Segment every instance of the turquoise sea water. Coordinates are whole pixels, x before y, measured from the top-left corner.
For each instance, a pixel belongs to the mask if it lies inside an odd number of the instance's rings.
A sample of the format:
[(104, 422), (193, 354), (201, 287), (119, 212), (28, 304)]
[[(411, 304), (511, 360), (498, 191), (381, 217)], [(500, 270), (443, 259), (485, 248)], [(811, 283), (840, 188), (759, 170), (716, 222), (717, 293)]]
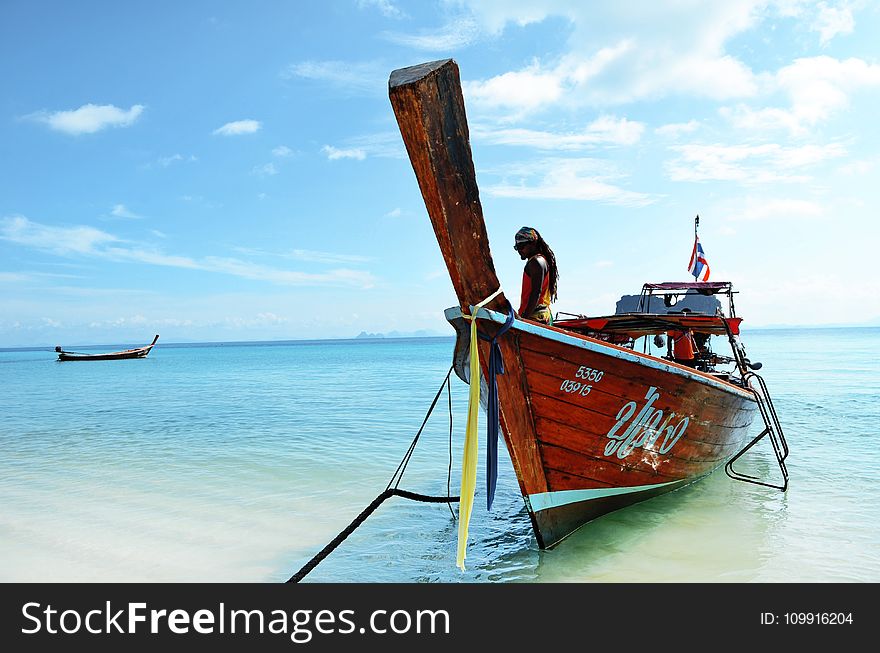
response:
[[(452, 338), (192, 345), (159, 344), (146, 360), (58, 364), (52, 351), (0, 351), (0, 581), (283, 581), (299, 569), (384, 489), (412, 440), (451, 363)], [(509, 460), (501, 446), (498, 490), (492, 512), (486, 512), (484, 483), (485, 417), (480, 420), (480, 472), (465, 573), (455, 568), (456, 526), (448, 506), (390, 499), (304, 580), (329, 582), (457, 582), (880, 581), (880, 456), (877, 441), (880, 418), (880, 328), (751, 331), (743, 335), (750, 358), (760, 361), (791, 449), (788, 493), (730, 480), (722, 470), (688, 487), (594, 520), (550, 552), (538, 551)], [(442, 395), (399, 487), (426, 494), (446, 495), (450, 451), (447, 397)], [(467, 387), (453, 375), (452, 495), (458, 493)], [(761, 446), (741, 467), (776, 480), (778, 473), (768, 443)]]

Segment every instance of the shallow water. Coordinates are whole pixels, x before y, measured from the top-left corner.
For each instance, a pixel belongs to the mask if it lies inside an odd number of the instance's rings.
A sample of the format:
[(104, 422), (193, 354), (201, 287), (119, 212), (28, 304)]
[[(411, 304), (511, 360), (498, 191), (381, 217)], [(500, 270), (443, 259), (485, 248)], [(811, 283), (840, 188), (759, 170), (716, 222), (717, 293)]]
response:
[[(58, 364), (52, 351), (0, 351), (0, 581), (286, 581), (384, 489), (414, 436), (451, 363), (451, 338), (375, 341), (334, 341), (261, 344), (160, 345), (144, 360)], [(538, 551), (509, 460), (501, 446), (498, 487), (493, 511), (487, 513), (481, 468), (465, 573), (455, 568), (456, 527), (448, 506), (391, 498), (305, 579), (328, 582), (523, 582), (822, 581), (877, 582), (880, 578), (880, 459), (876, 445), (880, 380), (876, 343), (880, 329), (759, 330), (743, 334), (751, 359), (760, 361), (791, 449), (788, 464), (791, 480), (788, 492), (732, 481), (721, 471), (687, 487), (594, 520), (549, 552)], [(442, 395), (399, 487), (426, 494), (446, 495), (450, 451), (447, 398)], [(458, 491), (467, 387), (453, 375), (452, 495)], [(741, 466), (775, 481), (779, 474), (768, 443), (763, 443)], [(481, 467), (483, 458), (485, 418), (481, 416)]]

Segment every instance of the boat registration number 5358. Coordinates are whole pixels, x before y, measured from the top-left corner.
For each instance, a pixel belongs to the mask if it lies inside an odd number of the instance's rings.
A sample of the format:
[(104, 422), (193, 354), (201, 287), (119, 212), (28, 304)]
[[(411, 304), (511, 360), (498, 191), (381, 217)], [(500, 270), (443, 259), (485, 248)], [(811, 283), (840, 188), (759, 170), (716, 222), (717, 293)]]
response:
[(593, 381), (597, 382), (601, 380), (604, 375), (604, 371), (584, 366), (580, 366), (576, 372), (575, 377), (587, 380), (588, 381)]
[[(585, 397), (591, 392), (593, 385), (587, 382), (597, 383), (601, 381), (604, 376), (604, 371), (585, 366), (580, 366), (575, 373), (575, 379), (566, 379), (562, 381), (560, 388), (561, 391), (571, 394)], [(583, 381), (576, 380), (581, 378)]]

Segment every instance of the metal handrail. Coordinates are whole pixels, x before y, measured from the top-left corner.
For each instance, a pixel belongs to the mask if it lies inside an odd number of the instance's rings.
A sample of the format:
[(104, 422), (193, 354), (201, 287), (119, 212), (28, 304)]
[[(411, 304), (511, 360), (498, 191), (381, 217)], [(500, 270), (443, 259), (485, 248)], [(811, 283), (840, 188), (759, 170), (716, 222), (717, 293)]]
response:
[[(751, 387), (751, 383), (752, 379), (756, 379), (760, 389), (760, 395), (766, 400), (765, 402), (759, 401), (759, 408), (763, 405), (772, 421), (773, 430), (779, 441), (784, 452), (782, 456), (782, 460), (786, 459), (789, 453), (789, 448), (776, 412), (775, 407), (770, 397), (769, 391), (763, 378), (759, 375), (753, 372), (748, 372), (743, 380), (757, 397), (758, 393)], [(767, 422), (765, 417), (765, 423)]]
[[(743, 377), (743, 383), (754, 395), (763, 419), (765, 426), (764, 430), (740, 451), (729, 460), (725, 466), (725, 472), (733, 479), (786, 491), (788, 485), (789, 475), (784, 461), (789, 453), (789, 448), (767, 387), (762, 377), (754, 372), (747, 372)], [(783, 477), (783, 485), (778, 485), (760, 481), (758, 477), (745, 474), (733, 469), (733, 463), (737, 460), (768, 434)], [(757, 388), (752, 385), (753, 379), (757, 379)]]

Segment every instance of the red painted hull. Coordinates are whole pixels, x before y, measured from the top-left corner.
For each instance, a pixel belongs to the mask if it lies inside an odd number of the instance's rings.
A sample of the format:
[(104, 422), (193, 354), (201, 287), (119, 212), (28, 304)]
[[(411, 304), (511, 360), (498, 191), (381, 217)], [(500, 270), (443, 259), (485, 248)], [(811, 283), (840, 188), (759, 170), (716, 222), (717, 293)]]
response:
[[(711, 472), (743, 448), (758, 408), (751, 393), (736, 385), (664, 360), (579, 335), (518, 320), (512, 329), (499, 338), (506, 373), (497, 377), (501, 426), (533, 524), (539, 546), (550, 548), (583, 524), (606, 513), (680, 487)], [(497, 332), (498, 324), (486, 318), (479, 321), (480, 329), (490, 334)], [(466, 327), (464, 320), (452, 318), (460, 335)], [(488, 360), (488, 351), (482, 350), (480, 360)], [(486, 311), (500, 320), (504, 317)]]
[[(630, 504), (678, 488), (710, 472), (741, 451), (758, 408), (753, 394), (739, 385), (669, 362), (568, 331), (519, 320), (498, 339), (506, 372), (497, 377), (501, 427), (541, 548), (551, 547), (590, 519)], [(389, 97), (459, 304), (469, 314), (473, 306), (487, 302), (477, 316), (479, 328), (490, 336), (496, 334), (509, 306), (494, 268), (476, 180), (458, 66), (450, 59), (394, 70), (389, 79)], [(467, 324), (459, 307), (446, 311), (459, 335), (455, 356), (458, 375), (466, 380)], [(488, 344), (481, 343), (482, 374), (487, 375)], [(739, 328), (731, 312), (724, 331)], [(583, 326), (595, 327), (588, 319)]]

